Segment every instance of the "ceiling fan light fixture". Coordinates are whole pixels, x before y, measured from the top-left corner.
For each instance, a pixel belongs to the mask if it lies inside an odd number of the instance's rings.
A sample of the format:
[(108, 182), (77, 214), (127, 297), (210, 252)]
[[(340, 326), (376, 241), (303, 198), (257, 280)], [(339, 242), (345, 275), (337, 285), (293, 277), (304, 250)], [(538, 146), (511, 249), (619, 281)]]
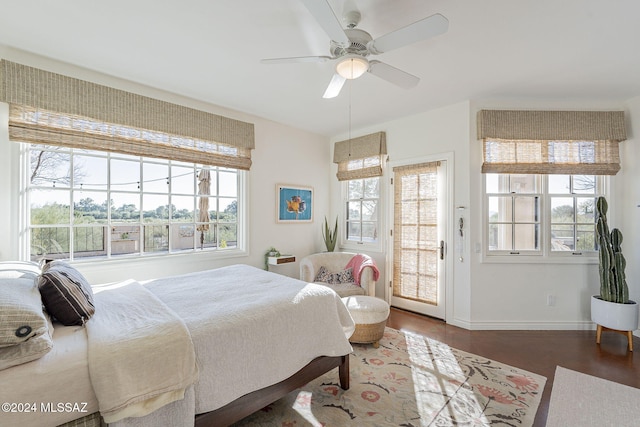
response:
[(340, 59), (336, 66), (336, 71), (338, 74), (346, 79), (355, 79), (363, 75), (369, 68), (369, 61), (365, 58), (361, 56), (357, 55), (346, 55)]

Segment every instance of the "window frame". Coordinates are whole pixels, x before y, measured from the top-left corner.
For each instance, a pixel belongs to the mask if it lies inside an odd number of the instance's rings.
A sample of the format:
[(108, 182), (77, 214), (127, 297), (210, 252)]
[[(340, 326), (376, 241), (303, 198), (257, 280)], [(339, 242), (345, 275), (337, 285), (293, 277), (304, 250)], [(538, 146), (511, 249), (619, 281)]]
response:
[[(340, 181), (341, 187), (341, 205), (339, 217), (339, 223), (342, 230), (340, 233), (340, 248), (357, 251), (369, 251), (378, 252), (382, 251), (382, 247), (384, 238), (382, 234), (384, 232), (383, 215), (382, 213), (384, 197), (384, 176), (374, 176), (376, 177), (360, 178)], [(377, 218), (377, 237), (375, 242), (356, 241), (347, 239), (348, 215), (348, 203), (353, 199), (349, 199), (349, 182), (357, 180), (366, 180), (369, 179), (378, 179)], [(372, 198), (362, 199), (361, 200), (375, 200)]]
[[(105, 152), (66, 148), (61, 147), (66, 151), (73, 152), (77, 155), (104, 158), (107, 162), (107, 180), (106, 189), (101, 190), (110, 198), (113, 191), (123, 193), (112, 188), (109, 165), (110, 159), (124, 159), (134, 162), (142, 171), (147, 164), (166, 165), (168, 172), (174, 166), (194, 167), (194, 174), (203, 167), (218, 171), (233, 170), (237, 175), (237, 208), (235, 224), (236, 228), (236, 247), (222, 250), (219, 246), (219, 236), (216, 236), (216, 243), (214, 247), (201, 249), (197, 238), (193, 248), (177, 249), (168, 240), (166, 250), (156, 251), (145, 251), (143, 247), (133, 252), (124, 254), (113, 254), (112, 237), (104, 235), (105, 242), (104, 255), (81, 257), (74, 256), (73, 243), (69, 243), (67, 262), (88, 264), (114, 260), (126, 262), (157, 257), (198, 256), (202, 254), (217, 259), (234, 257), (247, 255), (248, 241), (248, 186), (247, 171), (239, 169), (220, 166), (209, 166), (180, 161), (165, 160), (147, 157)], [(30, 156), (31, 150), (39, 146), (20, 142), (20, 208), (20, 225), (19, 250), (23, 259), (31, 261), (31, 209), (30, 196), (31, 192), (30, 175), (31, 171)], [(91, 225), (99, 228), (103, 227), (106, 234), (111, 234), (114, 227), (128, 225), (111, 218), (110, 209), (105, 223)], [(186, 225), (193, 225), (194, 233), (198, 235), (197, 227), (198, 181), (196, 177), (193, 196), (195, 208), (191, 222), (185, 222)], [(130, 224), (139, 228), (141, 235), (138, 239), (142, 247), (144, 243), (144, 230), (146, 225), (153, 225), (142, 218), (144, 206), (140, 205), (140, 219)], [(165, 194), (170, 204), (171, 197), (185, 197), (185, 192), (173, 191), (170, 185)], [(226, 198), (212, 188), (210, 211), (216, 208), (217, 197)], [(179, 226), (180, 222), (168, 218), (158, 225), (168, 225), (170, 235), (173, 227)], [(146, 194), (154, 195), (158, 192), (144, 192), (143, 188), (129, 193), (138, 196), (141, 202)], [(67, 186), (70, 203), (76, 203), (73, 199), (73, 192), (80, 189), (71, 183)], [(71, 215), (69, 224), (51, 224), (55, 227), (59, 225), (67, 229), (73, 229), (83, 224), (71, 222)], [(212, 218), (211, 223), (212, 229), (217, 222)], [(74, 239), (74, 234), (70, 234), (70, 238)], [(36, 189), (44, 186), (35, 186)]]
[[(487, 217), (485, 222), (486, 226), (486, 239), (485, 250), (489, 256), (503, 255), (507, 256), (514, 255), (518, 255), (539, 256), (542, 250), (543, 244), (543, 223), (544, 197), (543, 180), (536, 174), (536, 191), (525, 193), (514, 192), (502, 193), (487, 193), (486, 188), (486, 180), (487, 174), (483, 174), (484, 192), (485, 203), (484, 210)], [(488, 214), (489, 197), (501, 197), (510, 198), (513, 205), (516, 198), (537, 198), (538, 209), (538, 219), (531, 222), (519, 221), (513, 220), (509, 222), (503, 221), (504, 224), (510, 224), (514, 226), (518, 224), (531, 224), (538, 225), (539, 232), (538, 239), (538, 250), (532, 249), (517, 249), (517, 248), (502, 250), (494, 250), (490, 251), (488, 247), (490, 240), (489, 234), (490, 232), (490, 224)], [(496, 174), (499, 175), (513, 175), (511, 174)], [(524, 174), (527, 175), (535, 175), (533, 174)]]
[[(598, 264), (598, 251), (552, 251), (551, 246), (551, 202), (552, 196), (549, 192), (548, 175), (542, 174), (524, 174), (528, 175), (540, 175), (540, 187), (536, 193), (524, 193), (529, 196), (539, 196), (540, 234), (539, 238), (540, 251), (528, 250), (513, 251), (509, 250), (489, 251), (489, 197), (497, 193), (487, 193), (487, 174), (482, 173), (482, 253), (481, 262), (488, 263), (541, 263), (564, 264)], [(594, 198), (601, 196), (609, 197), (610, 192), (610, 181), (608, 176), (596, 175), (596, 188)], [(561, 194), (567, 197), (580, 197), (580, 194), (573, 193)], [(554, 193), (553, 197), (560, 197), (558, 193)]]

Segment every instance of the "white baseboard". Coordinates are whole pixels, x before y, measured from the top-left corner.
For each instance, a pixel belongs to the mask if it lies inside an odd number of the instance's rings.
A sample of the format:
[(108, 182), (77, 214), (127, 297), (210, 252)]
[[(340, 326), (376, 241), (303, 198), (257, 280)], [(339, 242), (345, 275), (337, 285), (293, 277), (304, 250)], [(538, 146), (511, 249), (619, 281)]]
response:
[(451, 321), (447, 321), (447, 324), (465, 329), (471, 330), (472, 328), (471, 327), (472, 323), (468, 320), (458, 319), (454, 319)]
[(472, 321), (455, 319), (447, 324), (470, 330), (595, 330), (596, 328), (594, 323), (590, 321), (545, 322), (535, 321), (530, 322), (524, 321), (515, 322), (511, 321)]

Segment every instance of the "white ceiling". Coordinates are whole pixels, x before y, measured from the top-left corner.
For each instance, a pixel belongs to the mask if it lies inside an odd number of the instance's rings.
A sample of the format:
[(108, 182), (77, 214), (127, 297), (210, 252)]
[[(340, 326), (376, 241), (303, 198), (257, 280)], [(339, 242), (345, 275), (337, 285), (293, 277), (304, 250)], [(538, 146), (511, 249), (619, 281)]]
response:
[[(354, 0), (362, 14), (361, 27), (375, 38), (438, 12), (449, 18), (449, 31), (441, 36), (376, 56), (375, 58), (422, 78), (418, 86), (407, 91), (369, 74), (346, 84), (338, 98), (323, 100), (322, 95), (333, 74), (335, 63), (259, 64), (261, 58), (319, 55), (329, 55), (329, 38), (299, 0), (117, 0), (105, 1), (69, 0), (0, 0), (0, 44), (40, 55), (154, 87), (329, 136), (344, 134), (349, 128), (349, 101), (351, 97), (351, 127), (355, 129), (467, 100), (490, 99), (587, 101), (600, 100), (625, 100), (640, 94), (640, 0)], [(338, 16), (342, 14), (343, 0), (328, 0)]]

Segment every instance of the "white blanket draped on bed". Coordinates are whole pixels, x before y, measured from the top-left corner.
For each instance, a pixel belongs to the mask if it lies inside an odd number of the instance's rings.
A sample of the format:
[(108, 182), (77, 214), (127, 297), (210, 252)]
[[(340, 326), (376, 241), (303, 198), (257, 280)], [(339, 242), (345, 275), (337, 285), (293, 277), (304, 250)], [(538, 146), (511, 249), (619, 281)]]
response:
[[(137, 284), (111, 291), (101, 290), (96, 292), (96, 314), (87, 325), (89, 340), (89, 365), (92, 382), (104, 416), (103, 401), (107, 395), (114, 411), (129, 403), (126, 394), (112, 387), (122, 381), (126, 389), (136, 384), (142, 388), (132, 394), (144, 394), (144, 389), (163, 389), (162, 385), (148, 385), (146, 381), (176, 384), (180, 394), (193, 378), (195, 372), (187, 370), (181, 374), (169, 371), (177, 357), (184, 358), (184, 367), (189, 366), (189, 355), (177, 356), (173, 353), (194, 343), (199, 379), (187, 392), (187, 398), (175, 401), (141, 418), (125, 418), (116, 422), (106, 417), (111, 426), (119, 427), (171, 425), (176, 426), (193, 426), (193, 415), (217, 409), (248, 393), (279, 382), (289, 377), (319, 356), (339, 356), (349, 354), (352, 350), (348, 340), (355, 328), (352, 318), (338, 295), (327, 287), (308, 283), (245, 265), (234, 265), (228, 267), (143, 282), (144, 290)], [(133, 336), (149, 343), (137, 355), (112, 349), (102, 337), (99, 347), (92, 342), (97, 334), (117, 343), (121, 340), (128, 343), (128, 337), (110, 337), (113, 330), (131, 330)], [(187, 326), (190, 343), (176, 341), (161, 324), (165, 316), (159, 312), (165, 306)], [(130, 358), (137, 364), (126, 367), (138, 376), (132, 381), (122, 378), (110, 380), (99, 379), (98, 371), (105, 372), (129, 364)], [(153, 321), (141, 331), (137, 325), (145, 325), (150, 313)], [(139, 295), (147, 299), (140, 306), (135, 301)], [(128, 412), (117, 412), (119, 418), (133, 415)], [(158, 358), (152, 362), (145, 359), (153, 355)], [(106, 363), (110, 368), (92, 366)], [(134, 406), (137, 416), (143, 412)], [(148, 300), (158, 311), (149, 308)], [(149, 333), (158, 336), (151, 341)]]
[(100, 410), (106, 422), (111, 423), (127, 417), (142, 417), (171, 402), (183, 399), (186, 388), (196, 381), (198, 375), (194, 349), (188, 329), (180, 317), (149, 291), (135, 281), (128, 281), (115, 285), (97, 288), (95, 296), (96, 314), (87, 324), (88, 346), (88, 363), (91, 382), (99, 403)]
[(355, 325), (348, 311), (337, 294), (330, 289), (321, 285), (311, 284), (245, 265), (235, 265), (212, 270), (151, 281), (143, 284), (182, 318), (189, 329), (197, 354), (200, 377), (195, 386), (196, 413), (204, 413), (218, 408), (250, 392), (284, 380), (318, 356), (337, 356), (349, 354), (352, 350), (347, 338), (353, 333)]

